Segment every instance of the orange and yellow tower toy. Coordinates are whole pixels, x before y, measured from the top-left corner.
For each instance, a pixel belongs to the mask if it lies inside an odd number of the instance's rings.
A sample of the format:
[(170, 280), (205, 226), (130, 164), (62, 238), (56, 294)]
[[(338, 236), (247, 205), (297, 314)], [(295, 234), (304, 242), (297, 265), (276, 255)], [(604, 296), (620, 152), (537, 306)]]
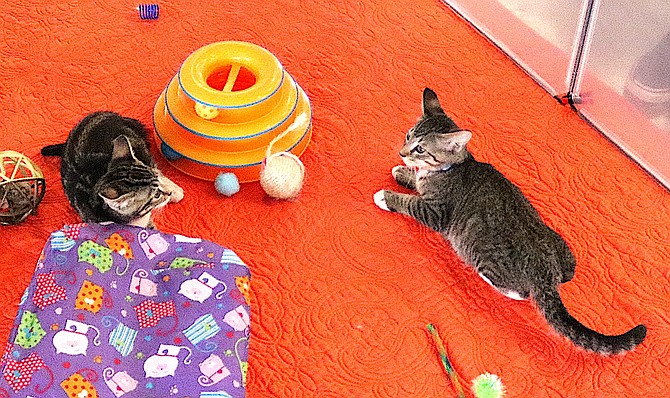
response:
[(292, 153), (299, 157), (306, 148), (311, 137), (311, 108), (307, 96), (273, 54), (261, 47), (250, 43), (234, 41), (226, 41), (209, 44), (193, 52), (182, 64), (177, 75), (172, 79), (157, 101), (154, 110), (154, 126), (157, 141), (165, 158), (175, 167), (185, 173), (198, 178), (213, 181), (221, 172), (233, 172), (240, 182), (258, 181), (268, 144), (290, 126), (292, 131), (288, 132), (273, 145), (273, 150)]

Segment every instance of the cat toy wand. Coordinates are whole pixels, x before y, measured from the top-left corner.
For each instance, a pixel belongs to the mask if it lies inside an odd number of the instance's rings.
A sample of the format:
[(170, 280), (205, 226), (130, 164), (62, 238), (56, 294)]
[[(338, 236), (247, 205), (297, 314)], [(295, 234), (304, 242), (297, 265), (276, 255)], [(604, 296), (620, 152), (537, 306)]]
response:
[(436, 329), (433, 324), (428, 324), (427, 328), (434, 340), (441, 360), (444, 367), (448, 375), (458, 394), (458, 398), (466, 398), (463, 388), (462, 388), (457, 375), (447, 355), (447, 352), (441, 339)]

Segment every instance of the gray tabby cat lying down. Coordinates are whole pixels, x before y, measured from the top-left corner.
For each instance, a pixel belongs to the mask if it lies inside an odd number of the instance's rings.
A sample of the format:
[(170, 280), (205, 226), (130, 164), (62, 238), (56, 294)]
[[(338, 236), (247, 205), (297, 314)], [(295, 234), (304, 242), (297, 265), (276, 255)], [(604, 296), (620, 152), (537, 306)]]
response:
[(153, 227), (152, 211), (164, 206), (169, 202), (178, 202), (184, 197), (183, 189), (162, 174), (155, 163), (149, 149), (149, 133), (143, 124), (137, 120), (111, 112), (95, 112), (86, 116), (73, 128), (64, 144), (51, 145), (43, 148), (41, 154), (48, 156), (61, 156), (61, 178), (65, 193), (72, 206), (84, 222), (104, 222), (108, 221), (145, 227)]
[(418, 195), (403, 194), (385, 190), (378, 191), (374, 196), (374, 201), (380, 208), (409, 216), (442, 234), (462, 259), (476, 270), (483, 279), (503, 294), (514, 299), (526, 299), (532, 297), (548, 322), (555, 330), (586, 350), (605, 355), (621, 353), (631, 350), (645, 339), (647, 328), (643, 325), (638, 325), (624, 334), (612, 336), (604, 335), (584, 326), (569, 313), (561, 300), (556, 286), (572, 279), (575, 268), (575, 260), (565, 241), (543, 222), (535, 209), (518, 188), (492, 166), (475, 160), (466, 147), (472, 133), (460, 129), (444, 112), (435, 93), (427, 87), (423, 94), (423, 115), (407, 134), (400, 155), (406, 166), (395, 166), (391, 173), (399, 185), (417, 191)]

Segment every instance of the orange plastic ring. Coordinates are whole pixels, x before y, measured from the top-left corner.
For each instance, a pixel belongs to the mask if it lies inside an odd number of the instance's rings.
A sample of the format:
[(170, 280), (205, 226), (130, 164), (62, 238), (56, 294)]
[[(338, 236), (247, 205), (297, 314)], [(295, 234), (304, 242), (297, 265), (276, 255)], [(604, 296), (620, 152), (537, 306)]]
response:
[[(251, 43), (235, 41), (228, 41), (209, 44), (197, 50), (186, 59), (179, 70), (178, 79), (182, 91), (194, 101), (215, 108), (243, 108), (252, 106), (271, 98), (276, 91), (281, 87), (284, 79), (284, 74), (282, 66), (273, 54), (261, 47)], [(241, 68), (246, 68), (255, 76), (256, 80), (255, 84), (245, 90), (233, 91), (232, 86), (226, 85), (221, 91), (210, 86), (207, 81), (209, 77), (226, 68), (230, 68), (230, 74), (234, 76), (227, 80), (232, 83)]]

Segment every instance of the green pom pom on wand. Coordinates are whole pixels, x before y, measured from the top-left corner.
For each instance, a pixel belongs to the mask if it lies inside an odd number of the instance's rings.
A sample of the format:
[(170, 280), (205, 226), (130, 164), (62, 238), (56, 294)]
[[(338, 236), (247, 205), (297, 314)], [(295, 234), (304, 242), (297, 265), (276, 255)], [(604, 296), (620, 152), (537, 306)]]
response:
[[(504, 387), (499, 377), (488, 373), (484, 373), (472, 380), (472, 391), (476, 398), (502, 398), (505, 393)], [(444, 368), (448, 375), (457, 393), (458, 398), (465, 398), (466, 396), (458, 378), (457, 374), (448, 358), (446, 349), (434, 325), (428, 323), (427, 328), (434, 340), (439, 356)]]
[(493, 374), (485, 373), (476, 377), (472, 382), (472, 390), (477, 398), (501, 398), (504, 396), (505, 390), (500, 378)]

